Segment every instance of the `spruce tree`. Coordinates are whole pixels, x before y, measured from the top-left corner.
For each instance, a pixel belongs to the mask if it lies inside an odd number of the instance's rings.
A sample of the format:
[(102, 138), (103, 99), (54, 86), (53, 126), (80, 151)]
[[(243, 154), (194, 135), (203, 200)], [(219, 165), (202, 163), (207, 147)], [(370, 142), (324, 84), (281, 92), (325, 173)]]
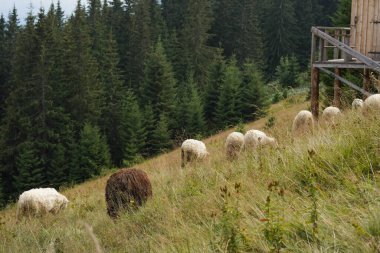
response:
[(146, 104), (143, 111), (143, 120), (142, 120), (145, 132), (144, 137), (145, 137), (144, 141), (144, 145), (142, 149), (142, 155), (145, 157), (149, 157), (153, 155), (154, 155), (153, 146), (153, 139), (154, 141), (153, 135), (155, 131), (157, 123), (152, 106), (150, 104)]
[(226, 63), (224, 58), (220, 52), (214, 60), (210, 68), (210, 73), (208, 83), (205, 94), (204, 105), (205, 117), (207, 121), (207, 125), (210, 126), (208, 131), (216, 130), (216, 112), (218, 97), (219, 99), (220, 89), (224, 78), (226, 67)]
[(0, 38), (0, 87), (0, 119), (4, 117), (5, 111), (5, 102), (11, 91), (10, 77), (11, 73), (12, 60), (14, 53), (16, 41), (16, 37), (20, 29), (18, 15), (16, 8), (14, 7), (8, 16), (8, 20), (6, 23), (2, 15), (0, 21)]
[(257, 66), (257, 65), (250, 61), (248, 61), (243, 65), (242, 78), (242, 84), (240, 87), (239, 95), (240, 97), (240, 110), (242, 118), (245, 122), (255, 120), (264, 113), (268, 105), (267, 100), (266, 88), (265, 87), (261, 72)]
[(85, 13), (84, 9), (78, 1), (74, 16), (71, 17), (65, 27), (64, 38), (66, 46), (65, 51), (63, 56), (65, 60), (64, 71), (65, 77), (64, 98), (66, 111), (69, 112), (74, 123), (76, 134), (82, 128), (85, 122), (97, 124), (100, 116), (103, 104), (103, 91), (99, 71), (99, 67), (91, 51), (91, 38), (89, 35), (89, 29), (85, 19)]
[(44, 174), (43, 162), (38, 154), (38, 150), (35, 146), (31, 141), (27, 141), (18, 146), (18, 153), (15, 159), (16, 165), (18, 172), (14, 177), (14, 185), (18, 193), (37, 187), (41, 187), (46, 186), (46, 178)]
[(263, 2), (255, 0), (215, 0), (213, 6), (215, 19), (212, 26), (212, 31), (215, 35), (211, 40), (213, 46), (221, 46), (224, 50), (225, 56), (230, 57), (235, 54), (239, 63), (242, 64), (246, 58), (252, 59), (259, 63), (264, 63), (263, 54), (263, 39), (261, 23), (261, 19)]
[(318, 2), (318, 0), (297, 0), (294, 2), (295, 16), (297, 23), (297, 27), (298, 33), (293, 35), (296, 36), (296, 49), (294, 53), (301, 65), (301, 66), (305, 68), (309, 62), (310, 54), (310, 48), (311, 34), (310, 30), (313, 25), (318, 25), (317, 20), (318, 15), (321, 11), (321, 7)]
[(344, 27), (349, 26), (351, 21), (351, 14), (352, 0), (339, 0), (338, 6), (336, 11), (332, 18), (332, 21), (335, 26)]
[(119, 60), (116, 47), (117, 47), (116, 42), (113, 37), (111, 32), (108, 36), (107, 46), (103, 52), (102, 61), (103, 76), (102, 80), (104, 89), (104, 106), (102, 112), (102, 116), (100, 121), (100, 125), (107, 138), (113, 163), (117, 166), (122, 166), (123, 152), (124, 146), (122, 137), (124, 130), (122, 125), (123, 123), (123, 102), (126, 91), (124, 85), (123, 77), (118, 66)]
[(209, 31), (211, 27), (212, 17), (211, 0), (190, 0), (188, 2), (187, 11), (183, 27), (180, 32), (180, 38), (182, 57), (182, 61), (185, 66), (184, 72), (177, 76), (182, 76), (183, 79), (178, 81), (184, 81), (188, 72), (190, 71), (194, 72), (194, 77), (196, 82), (201, 90), (204, 91), (207, 83), (208, 74), (208, 70), (211, 64), (212, 59), (216, 53), (215, 50), (207, 45), (210, 36)]
[(75, 166), (72, 167), (70, 173), (70, 178), (75, 182), (82, 182), (90, 177), (95, 176), (100, 174), (102, 168), (106, 168), (110, 165), (109, 158), (110, 158), (109, 153), (108, 147), (103, 137), (101, 136), (99, 128), (92, 126), (91, 124), (85, 123), (83, 128), (80, 134), (79, 142), (75, 151), (76, 155), (75, 160)]
[(197, 86), (194, 81), (193, 75), (191, 72), (188, 76), (186, 81), (179, 89), (178, 95), (179, 97), (176, 108), (177, 108), (177, 115), (176, 119), (177, 123), (177, 127), (176, 128), (177, 132), (175, 135), (181, 139), (190, 138), (190, 137), (194, 138), (198, 134), (203, 134), (205, 127), (204, 111), (203, 107), (203, 103), (199, 95)]
[[(11, 198), (15, 198), (21, 189), (22, 182), (15, 182), (15, 179), (18, 175), (17, 157), (22, 146), (25, 142), (33, 142), (36, 133), (35, 129), (35, 114), (40, 111), (39, 105), (40, 94), (37, 85), (36, 74), (38, 70), (35, 63), (39, 61), (39, 57), (38, 38), (35, 29), (35, 17), (29, 12), (25, 27), (17, 37), (14, 47), (14, 55), (12, 61), (10, 83), (12, 90), (7, 99), (5, 114), (2, 126), (1, 147), (2, 147), (1, 160), (3, 165), (4, 171), (5, 194)], [(29, 168), (32, 175), (34, 170), (40, 171), (39, 163), (35, 162), (34, 164), (26, 165), (22, 168)], [(33, 151), (30, 155), (38, 156), (37, 152)], [(34, 162), (33, 158), (28, 158), (27, 161)], [(34, 142), (30, 144), (35, 148)]]
[[(173, 74), (172, 67), (167, 59), (163, 46), (161, 41), (159, 40), (156, 44), (155, 48), (148, 58), (146, 63), (146, 67), (144, 73), (144, 81), (141, 91), (140, 89), (141, 104), (150, 104), (155, 107), (153, 108), (155, 119), (158, 120), (161, 114), (164, 113), (169, 117), (172, 117), (174, 114), (174, 109), (176, 86), (176, 81)], [(172, 126), (173, 122), (169, 122), (170, 126)]]
[(123, 165), (131, 165), (138, 161), (141, 159), (143, 148), (145, 145), (145, 128), (144, 130), (142, 115), (136, 99), (132, 91), (128, 91), (125, 96), (124, 100), (123, 109), (122, 124), (123, 134), (122, 138), (123, 142)]
[(152, 134), (151, 144), (152, 146), (151, 147), (153, 154), (158, 154), (162, 152), (164, 152), (168, 150), (172, 147), (171, 136), (169, 129), (168, 119), (165, 113), (162, 113), (159, 117), (159, 119), (155, 128)]
[(264, 16), (265, 16), (264, 25), (265, 42), (266, 46), (266, 52), (268, 73), (271, 75), (276, 67), (279, 63), (281, 57), (284, 56), (293, 54), (295, 50), (295, 45), (297, 45), (297, 35), (295, 13), (293, 1), (289, 0), (268, 0), (266, 4)]
[(173, 31), (177, 32), (181, 30), (183, 27), (184, 22), (184, 18), (186, 15), (186, 11), (188, 8), (189, 0), (162, 0), (161, 2), (163, 13), (164, 14), (162, 14), (169, 31)]
[(9, 75), (6, 64), (7, 58), (6, 60), (7, 54), (6, 42), (5, 31), (5, 20), (2, 14), (0, 17), (0, 122), (4, 115), (5, 107), (5, 102), (8, 92), (6, 88), (6, 84), (8, 81), (8, 75)]
[(223, 128), (232, 126), (236, 124), (240, 120), (242, 116), (239, 110), (241, 108), (238, 94), (240, 85), (242, 84), (241, 72), (237, 66), (237, 62), (234, 57), (228, 62), (222, 84), (221, 86), (217, 104), (216, 107), (216, 118), (219, 128)]
[(281, 85), (285, 88), (292, 87), (296, 87), (297, 85), (297, 78), (300, 72), (300, 67), (296, 57), (294, 56), (290, 56), (292, 57), (285, 56), (287, 57), (281, 57), (279, 66), (277, 66), (276, 71), (276, 76)]

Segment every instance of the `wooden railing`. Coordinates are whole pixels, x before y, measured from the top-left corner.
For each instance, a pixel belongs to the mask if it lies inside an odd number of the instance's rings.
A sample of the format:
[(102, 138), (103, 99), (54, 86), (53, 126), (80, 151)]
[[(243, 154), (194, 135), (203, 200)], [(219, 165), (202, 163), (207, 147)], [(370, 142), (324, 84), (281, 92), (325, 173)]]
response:
[[(342, 59), (347, 62), (352, 60), (349, 54), (340, 49), (336, 42), (339, 42), (349, 47), (350, 39), (350, 28), (342, 27), (312, 27), (312, 51), (311, 56), (312, 62), (326, 62), (330, 60), (335, 60)], [(325, 34), (335, 40), (327, 40)]]
[[(339, 107), (340, 105), (340, 98), (342, 93), (341, 84), (344, 83), (351, 88), (361, 92), (365, 97), (371, 95), (368, 88), (369, 86), (370, 74), (371, 70), (380, 73), (380, 64), (356, 50), (350, 44), (350, 28), (342, 27), (312, 27), (311, 32), (312, 32), (311, 63), (312, 70), (311, 91), (311, 110), (315, 118), (318, 118), (319, 112), (319, 89), (320, 73), (321, 71), (335, 77), (334, 86), (334, 98), (333, 105)], [(364, 69), (363, 76), (363, 88), (362, 88), (341, 76), (341, 70), (346, 68)], [(334, 72), (327, 69), (334, 69)]]
[[(362, 67), (367, 68), (380, 73), (380, 65), (379, 63), (364, 55), (357, 51), (349, 45), (350, 32), (350, 28), (334, 27), (329, 28), (327, 27), (311, 27), (312, 37), (311, 60), (312, 65), (320, 63), (332, 63), (331, 66), (329, 67), (336, 68), (342, 68), (359, 67), (356, 65), (348, 65), (351, 63), (362, 64)], [(332, 64), (335, 62), (337, 64)]]

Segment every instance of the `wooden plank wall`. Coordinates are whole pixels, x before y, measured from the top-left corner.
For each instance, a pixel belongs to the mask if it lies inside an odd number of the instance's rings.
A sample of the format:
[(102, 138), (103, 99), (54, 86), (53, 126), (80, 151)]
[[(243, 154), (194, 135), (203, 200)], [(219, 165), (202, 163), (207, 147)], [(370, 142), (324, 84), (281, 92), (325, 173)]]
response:
[[(353, 48), (361, 53), (374, 59), (375, 60), (380, 60), (380, 54), (374, 55), (368, 52), (380, 52), (380, 24), (373, 21), (379, 21), (380, 15), (380, 0), (352, 0), (351, 25), (351, 35), (350, 44)], [(375, 55), (378, 58), (374, 58)]]

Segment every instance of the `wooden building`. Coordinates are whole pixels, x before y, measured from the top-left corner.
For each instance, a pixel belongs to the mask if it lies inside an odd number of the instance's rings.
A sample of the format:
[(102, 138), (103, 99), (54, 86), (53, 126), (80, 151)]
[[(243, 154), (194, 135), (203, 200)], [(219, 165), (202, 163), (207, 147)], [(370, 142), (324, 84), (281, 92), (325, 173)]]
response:
[[(378, 61), (380, 61), (380, 0), (352, 0), (351, 22), (350, 27), (312, 27), (312, 33), (311, 64), (312, 68), (311, 109), (314, 116), (318, 119), (319, 109), (319, 75), (321, 71), (335, 77), (334, 88), (334, 106), (340, 107), (340, 98), (342, 94), (341, 85), (343, 83), (362, 93), (364, 97), (370, 95), (369, 91), (370, 79), (370, 72), (375, 72), (380, 73), (380, 65)], [(341, 69), (350, 69), (348, 68), (361, 69), (363, 72), (363, 82), (362, 87), (347, 80), (341, 76)]]
[(380, 0), (352, 0), (351, 25), (351, 32), (350, 43), (351, 47), (374, 60), (380, 60)]

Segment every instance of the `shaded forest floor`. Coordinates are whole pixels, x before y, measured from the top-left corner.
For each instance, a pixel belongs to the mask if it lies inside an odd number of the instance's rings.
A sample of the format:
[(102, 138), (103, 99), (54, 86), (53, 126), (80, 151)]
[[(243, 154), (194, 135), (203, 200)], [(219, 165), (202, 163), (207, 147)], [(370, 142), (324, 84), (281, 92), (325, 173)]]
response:
[[(302, 109), (307, 109), (309, 105), (302, 96), (296, 96), (271, 106), (267, 117), (245, 125), (245, 131), (252, 128), (263, 130), (278, 139), (279, 149), (260, 149), (254, 154), (243, 153), (238, 161), (230, 162), (225, 159), (224, 142), (226, 137), (233, 129), (222, 132), (205, 140), (210, 156), (206, 161), (188, 166), (183, 171), (180, 167), (180, 151), (176, 150), (135, 166), (146, 171), (151, 179), (154, 197), (136, 213), (123, 215), (116, 223), (107, 216), (103, 190), (109, 175), (61, 191), (70, 201), (68, 208), (58, 215), (16, 222), (14, 205), (0, 212), (0, 252), (96, 252), (96, 245), (106, 252), (323, 252), (380, 252), (380, 146), (378, 117), (364, 118), (360, 113), (347, 110), (334, 128), (320, 124), (313, 135), (292, 140), (291, 131), (292, 119)], [(99, 245), (94, 242), (86, 225), (91, 226)]]

